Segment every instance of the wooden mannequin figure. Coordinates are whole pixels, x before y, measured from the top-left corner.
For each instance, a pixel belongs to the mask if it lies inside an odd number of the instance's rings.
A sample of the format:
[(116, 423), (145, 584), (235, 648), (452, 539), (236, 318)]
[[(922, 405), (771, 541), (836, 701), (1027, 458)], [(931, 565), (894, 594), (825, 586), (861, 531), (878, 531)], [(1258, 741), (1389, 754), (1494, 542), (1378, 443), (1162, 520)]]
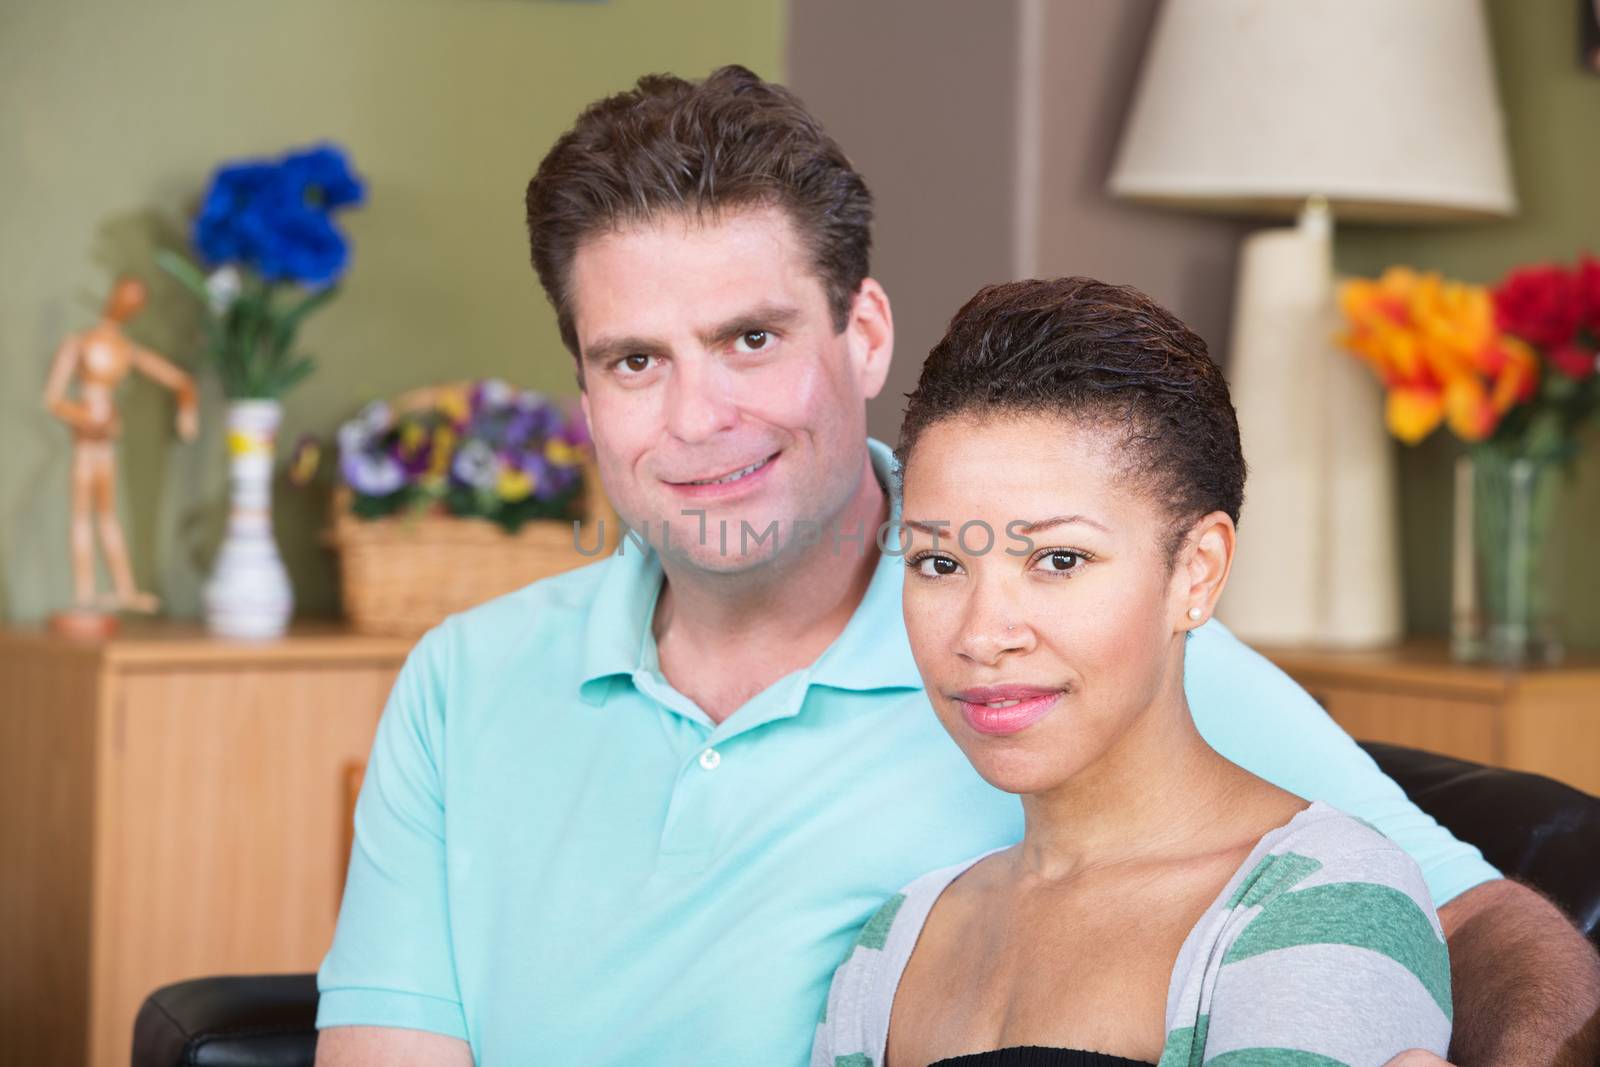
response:
[[(116, 281), (98, 324), (64, 339), (54, 357), (44, 395), (46, 409), (69, 426), (73, 434), (71, 547), (74, 581), (74, 610), (51, 617), (52, 628), (81, 636), (108, 636), (116, 630), (115, 610), (152, 613), (160, 607), (157, 596), (137, 590), (115, 504), (116, 469), (114, 443), (121, 431), (121, 421), (113, 400), (117, 386), (135, 369), (176, 393), (177, 399), (176, 431), (183, 440), (192, 441), (198, 433), (198, 402), (192, 377), (170, 361), (128, 339), (121, 328), (144, 307), (146, 291), (142, 282), (130, 277)], [(97, 531), (114, 592), (97, 597), (93, 540)], [(74, 380), (77, 386), (75, 399), (68, 394)]]

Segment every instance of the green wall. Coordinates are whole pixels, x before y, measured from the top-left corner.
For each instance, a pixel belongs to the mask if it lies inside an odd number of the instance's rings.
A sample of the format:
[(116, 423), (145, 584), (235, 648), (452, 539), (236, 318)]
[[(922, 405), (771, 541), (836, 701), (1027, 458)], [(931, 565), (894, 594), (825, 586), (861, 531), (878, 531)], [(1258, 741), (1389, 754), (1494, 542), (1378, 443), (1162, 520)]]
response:
[[(1341, 271), (1372, 275), (1391, 263), (1408, 263), (1476, 282), (1496, 282), (1510, 267), (1543, 260), (1571, 261), (1583, 250), (1600, 255), (1600, 77), (1579, 66), (1576, 4), (1551, 0), (1490, 0), (1489, 7), (1520, 210), (1515, 218), (1497, 223), (1450, 227), (1346, 228), (1335, 241)], [(1408, 624), (1413, 631), (1443, 633), (1449, 628), (1450, 468), (1458, 447), (1443, 431), (1416, 448), (1401, 450), (1403, 553)], [(1565, 590), (1566, 637), (1573, 646), (1600, 647), (1600, 499), (1600, 433), (1590, 430), (1575, 482), (1568, 492), (1556, 562)]]
[[(306, 432), (329, 434), (365, 400), (436, 381), (492, 374), (553, 393), (573, 393), (571, 368), (527, 259), (522, 192), (541, 155), (585, 103), (660, 69), (697, 77), (723, 63), (740, 62), (769, 77), (782, 77), (785, 0), (294, 0), (260, 3), (0, 0), (0, 423), (0, 618), (34, 621), (70, 600), (67, 524), (68, 435), (39, 404), (47, 366), (62, 334), (91, 324), (114, 274), (131, 270), (152, 283), (152, 304), (129, 332), (193, 367), (194, 309), (152, 266), (156, 246), (183, 247), (187, 222), (216, 163), (330, 138), (346, 146), (369, 187), (369, 204), (344, 217), (355, 253), (343, 295), (303, 330), (302, 347), (321, 358), (320, 372), (288, 398), (284, 446)], [(199, 589), (226, 510), (220, 399), (208, 374), (201, 440), (180, 446), (171, 432), (172, 403), (160, 389), (137, 380), (124, 388), (123, 514), (138, 577), (178, 615), (198, 615)], [(279, 486), (278, 529), (303, 614), (336, 611), (333, 562), (319, 543), (325, 496)]]

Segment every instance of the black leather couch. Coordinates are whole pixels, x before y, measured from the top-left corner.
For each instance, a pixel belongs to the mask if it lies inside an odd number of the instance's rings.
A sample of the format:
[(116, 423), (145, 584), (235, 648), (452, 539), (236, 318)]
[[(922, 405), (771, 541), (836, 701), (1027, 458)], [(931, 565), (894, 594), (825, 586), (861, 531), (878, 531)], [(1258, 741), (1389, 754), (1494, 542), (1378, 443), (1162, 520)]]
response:
[[(1539, 889), (1561, 906), (1598, 947), (1600, 938), (1600, 800), (1542, 776), (1507, 771), (1391, 745), (1364, 742), (1363, 746), (1422, 809), (1459, 837), (1478, 846), (1489, 861), (1506, 873)], [(132, 1065), (140, 1067), (312, 1067), (315, 1051), (316, 980), (314, 974), (201, 978), (164, 987), (148, 997), (135, 1023)]]

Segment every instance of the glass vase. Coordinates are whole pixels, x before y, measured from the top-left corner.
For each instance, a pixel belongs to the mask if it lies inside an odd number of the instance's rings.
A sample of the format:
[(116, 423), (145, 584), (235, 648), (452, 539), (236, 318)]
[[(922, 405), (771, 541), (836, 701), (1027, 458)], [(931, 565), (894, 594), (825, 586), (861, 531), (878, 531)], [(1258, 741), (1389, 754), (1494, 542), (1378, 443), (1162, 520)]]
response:
[(1558, 553), (1551, 547), (1567, 468), (1560, 460), (1522, 455), (1484, 444), (1457, 460), (1452, 589), (1452, 655), (1459, 660), (1510, 665), (1559, 662), (1562, 656), (1559, 576), (1554, 572)]

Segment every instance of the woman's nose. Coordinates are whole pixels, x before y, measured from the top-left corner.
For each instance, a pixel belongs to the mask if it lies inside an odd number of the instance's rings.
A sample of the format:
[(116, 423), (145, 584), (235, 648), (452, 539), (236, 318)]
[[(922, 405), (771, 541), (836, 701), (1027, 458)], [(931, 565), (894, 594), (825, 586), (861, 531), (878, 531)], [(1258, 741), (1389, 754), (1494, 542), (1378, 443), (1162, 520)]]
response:
[(1017, 606), (1004, 597), (993, 592), (979, 592), (970, 599), (958, 634), (956, 651), (962, 656), (980, 665), (991, 666), (998, 664), (1008, 653), (1025, 653), (1033, 647), (1035, 636), (1031, 626), (1021, 617)]

